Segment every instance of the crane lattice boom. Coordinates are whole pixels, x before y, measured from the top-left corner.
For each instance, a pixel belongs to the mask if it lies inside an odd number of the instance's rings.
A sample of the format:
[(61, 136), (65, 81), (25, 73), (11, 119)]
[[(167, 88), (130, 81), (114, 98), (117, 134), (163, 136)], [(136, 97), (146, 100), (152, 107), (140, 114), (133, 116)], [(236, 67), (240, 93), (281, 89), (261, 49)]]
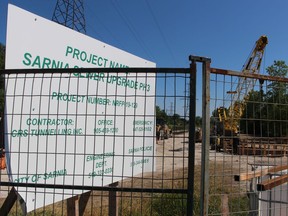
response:
[[(249, 78), (243, 77), (239, 77), (237, 83), (236, 91), (228, 91), (233, 94), (230, 101), (230, 105), (228, 109), (229, 112), (227, 116), (224, 106), (218, 109), (219, 118), (221, 122), (224, 122), (224, 126), (225, 130), (231, 130), (235, 133), (238, 133), (238, 128), (240, 119), (243, 113), (249, 94), (249, 92), (253, 89), (255, 85), (256, 79)], [(268, 43), (268, 38), (263, 35), (257, 40), (253, 49), (242, 69), (242, 74), (259, 74), (262, 60), (264, 53), (265, 48)]]

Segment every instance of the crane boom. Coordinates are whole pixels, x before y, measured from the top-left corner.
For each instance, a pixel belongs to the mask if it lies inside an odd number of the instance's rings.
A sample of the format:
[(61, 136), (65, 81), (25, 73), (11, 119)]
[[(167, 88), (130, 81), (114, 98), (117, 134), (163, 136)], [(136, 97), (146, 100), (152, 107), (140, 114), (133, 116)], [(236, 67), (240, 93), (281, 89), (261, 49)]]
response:
[[(255, 85), (256, 80), (251, 78), (239, 77), (237, 86), (235, 91), (230, 91), (226, 93), (233, 94), (230, 101), (230, 105), (228, 109), (228, 114), (226, 113), (226, 109), (223, 107), (218, 108), (219, 121), (224, 123), (224, 129), (232, 131), (230, 132), (236, 134), (238, 133), (239, 122), (242, 115), (250, 92)], [(268, 43), (268, 39), (266, 35), (262, 35), (255, 43), (251, 53), (248, 58), (242, 69), (242, 74), (259, 74), (262, 60), (264, 53), (265, 48)]]
[[(248, 59), (244, 65), (242, 69), (242, 73), (247, 74), (259, 74), (262, 60), (264, 53), (265, 48), (268, 43), (268, 38), (265, 36), (261, 36), (256, 42), (251, 54)], [(232, 105), (238, 102), (243, 103), (245, 103), (248, 93), (252, 90), (255, 85), (256, 80), (250, 78), (240, 77), (239, 80), (236, 90), (236, 94), (234, 94), (232, 101)], [(230, 112), (231, 116), (236, 115), (235, 110), (231, 110)], [(242, 113), (239, 113), (241, 114), (240, 115), (236, 117), (241, 117)], [(242, 110), (243, 112), (243, 109), (239, 109), (239, 111)]]

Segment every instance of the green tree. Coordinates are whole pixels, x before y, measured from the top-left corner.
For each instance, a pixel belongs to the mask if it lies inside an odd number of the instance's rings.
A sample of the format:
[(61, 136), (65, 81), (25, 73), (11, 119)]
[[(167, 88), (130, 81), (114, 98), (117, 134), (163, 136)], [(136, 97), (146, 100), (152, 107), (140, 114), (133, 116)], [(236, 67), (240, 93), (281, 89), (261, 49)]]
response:
[[(288, 122), (287, 124), (288, 116), (288, 93), (287, 91), (288, 83), (279, 81), (273, 81), (268, 84), (268, 90), (266, 95), (265, 100), (267, 104), (265, 108), (266, 108), (264, 113), (267, 120), (263, 126), (266, 127), (262, 130), (268, 131), (270, 136), (288, 136)], [(274, 64), (267, 68), (267, 73), (271, 76), (282, 78), (287, 78), (288, 74), (288, 67), (285, 62), (286, 61), (274, 61)]]
[(195, 126), (198, 127), (202, 127), (202, 117), (198, 116), (196, 116), (195, 119)]
[(158, 106), (156, 106), (156, 118), (160, 119), (167, 120), (167, 116), (168, 116), (164, 110), (160, 110), (162, 109)]
[(188, 123), (189, 123), (186, 119), (181, 117), (179, 114), (175, 113), (171, 116), (167, 115), (167, 113), (158, 106), (156, 106), (156, 117), (160, 124), (160, 121), (158, 120), (164, 121), (171, 129), (176, 130), (181, 129), (179, 130), (188, 129)]
[[(268, 83), (268, 92), (267, 96), (270, 101), (276, 101), (280, 103), (285, 103), (286, 101), (288, 83), (276, 81), (272, 81), (269, 85)], [(285, 61), (275, 61), (273, 62), (275, 63), (266, 69), (268, 74), (271, 76), (275, 77), (286, 78), (288, 74), (288, 67), (285, 63)]]
[[(288, 135), (288, 94), (287, 90), (288, 84), (281, 80), (277, 81), (266, 81), (267, 91), (265, 95), (262, 89), (259, 91), (253, 91), (249, 93), (248, 99), (243, 113), (242, 119), (240, 123), (240, 128), (242, 132), (261, 136), (280, 137)], [(284, 61), (274, 61), (273, 65), (269, 66), (266, 70), (269, 75), (275, 77), (283, 78), (287, 78), (288, 72), (288, 67)]]
[(261, 133), (261, 126), (260, 128), (261, 123), (260, 119), (263, 118), (261, 108), (262, 110), (262, 93), (259, 91), (251, 91), (249, 94), (248, 98), (249, 98), (244, 109), (243, 114), (241, 117), (240, 126), (240, 130), (242, 133), (251, 134), (255, 134), (260, 135)]

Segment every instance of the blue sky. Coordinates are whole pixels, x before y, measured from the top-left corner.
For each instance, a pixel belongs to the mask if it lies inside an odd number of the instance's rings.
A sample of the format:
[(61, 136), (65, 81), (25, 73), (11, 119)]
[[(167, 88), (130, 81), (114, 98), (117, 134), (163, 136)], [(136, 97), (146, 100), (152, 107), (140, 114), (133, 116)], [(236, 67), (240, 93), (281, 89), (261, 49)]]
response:
[[(125, 0), (110, 0), (102, 1), (84, 0), (87, 35), (154, 62), (160, 67), (189, 67), (188, 55), (193, 54), (212, 58), (212, 67), (235, 70), (240, 71), (256, 40), (263, 34), (268, 36), (269, 42), (262, 66), (262, 72), (276, 60), (282, 60), (287, 61), (288, 45), (288, 29), (285, 23), (288, 21), (288, 2), (283, 0), (268, 1), (268, 0), (257, 1), (245, 0), (239, 1), (223, 0), (219, 1), (211, 0), (194, 1), (190, 0), (173, 1), (156, 0), (158, 1), (144, 0), (131, 1)], [(51, 20), (57, 0), (0, 0), (0, 43), (5, 44), (7, 7), (8, 3), (13, 4), (36, 14)]]
[[(211, 67), (240, 71), (251, 51), (257, 39), (262, 35), (267, 35), (269, 42), (263, 59), (260, 73), (265, 74), (265, 68), (273, 64), (273, 60), (285, 60), (287, 65), (288, 43), (288, 29), (286, 25), (288, 21), (288, 1), (280, 0), (274, 0), (273, 4), (267, 0), (243, 0), (239, 1), (225, 0), (218, 1), (212, 0), (203, 0), (199, 1), (187, 0), (174, 1), (170, 0), (139, 0), (135, 1), (121, 0), (107, 0), (103, 1), (89, 0), (84, 0), (86, 27), (87, 35), (143, 58), (155, 62), (158, 67), (189, 67), (188, 55), (195, 55), (208, 57), (212, 59)], [(0, 43), (5, 44), (7, 7), (8, 2), (50, 20), (51, 20), (57, 0), (0, 0)], [(201, 105), (201, 92), (197, 90), (197, 114), (200, 115)], [(166, 107), (170, 106), (171, 102), (167, 101)]]

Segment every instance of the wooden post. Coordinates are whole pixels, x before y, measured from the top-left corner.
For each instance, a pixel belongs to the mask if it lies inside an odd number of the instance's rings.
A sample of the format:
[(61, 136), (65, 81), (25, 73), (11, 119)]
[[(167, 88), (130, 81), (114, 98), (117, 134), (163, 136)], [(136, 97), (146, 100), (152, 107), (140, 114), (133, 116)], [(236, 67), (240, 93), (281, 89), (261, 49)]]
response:
[[(109, 191), (109, 216), (118, 216), (118, 212), (117, 197), (117, 192), (115, 191)], [(110, 183), (109, 187), (114, 188), (116, 188), (118, 186), (118, 182), (116, 182), (111, 184)]]
[[(249, 172), (243, 173), (239, 175), (234, 175), (234, 180), (237, 181), (244, 181), (259, 177), (261, 177), (268, 174), (273, 173), (279, 172), (288, 169), (288, 165), (284, 165), (282, 166), (278, 166), (270, 168), (270, 167), (265, 169), (257, 170), (259, 171), (254, 171), (254, 170)], [(267, 164), (266, 166), (268, 166)]]
[(89, 199), (91, 194), (91, 191), (87, 191), (89, 192), (84, 193), (79, 196), (75, 196), (68, 199), (67, 200), (67, 215), (70, 216), (83, 216)]
[(221, 210), (222, 216), (229, 216), (229, 209), (228, 200), (228, 196), (227, 194), (223, 194), (221, 197)]
[(79, 200), (79, 216), (83, 216), (84, 214), (85, 209), (87, 205), (89, 199), (92, 191), (88, 191), (88, 192), (81, 194)]
[(17, 200), (17, 195), (16, 191), (14, 187), (13, 186), (9, 193), (2, 206), (0, 210), (0, 214), (1, 216), (5, 216), (8, 215), (11, 209)]
[(74, 196), (68, 199), (67, 200), (67, 215), (70, 216), (79, 216), (79, 207), (78, 196)]
[(279, 176), (272, 179), (267, 179), (263, 181), (262, 182), (257, 184), (257, 190), (260, 191), (264, 191), (273, 189), (273, 188), (288, 182), (288, 174), (284, 174), (286, 175)]
[[(80, 195), (80, 198), (77, 196), (72, 197), (68, 199), (67, 200), (67, 215), (70, 216), (80, 216), (84, 215), (84, 212), (90, 196), (91, 195), (91, 191), (90, 191)], [(109, 191), (109, 207), (108, 205), (109, 216), (118, 216), (118, 209), (117, 196), (117, 192), (115, 191)], [(114, 188), (118, 186), (118, 182), (116, 182), (111, 184), (108, 186)]]

